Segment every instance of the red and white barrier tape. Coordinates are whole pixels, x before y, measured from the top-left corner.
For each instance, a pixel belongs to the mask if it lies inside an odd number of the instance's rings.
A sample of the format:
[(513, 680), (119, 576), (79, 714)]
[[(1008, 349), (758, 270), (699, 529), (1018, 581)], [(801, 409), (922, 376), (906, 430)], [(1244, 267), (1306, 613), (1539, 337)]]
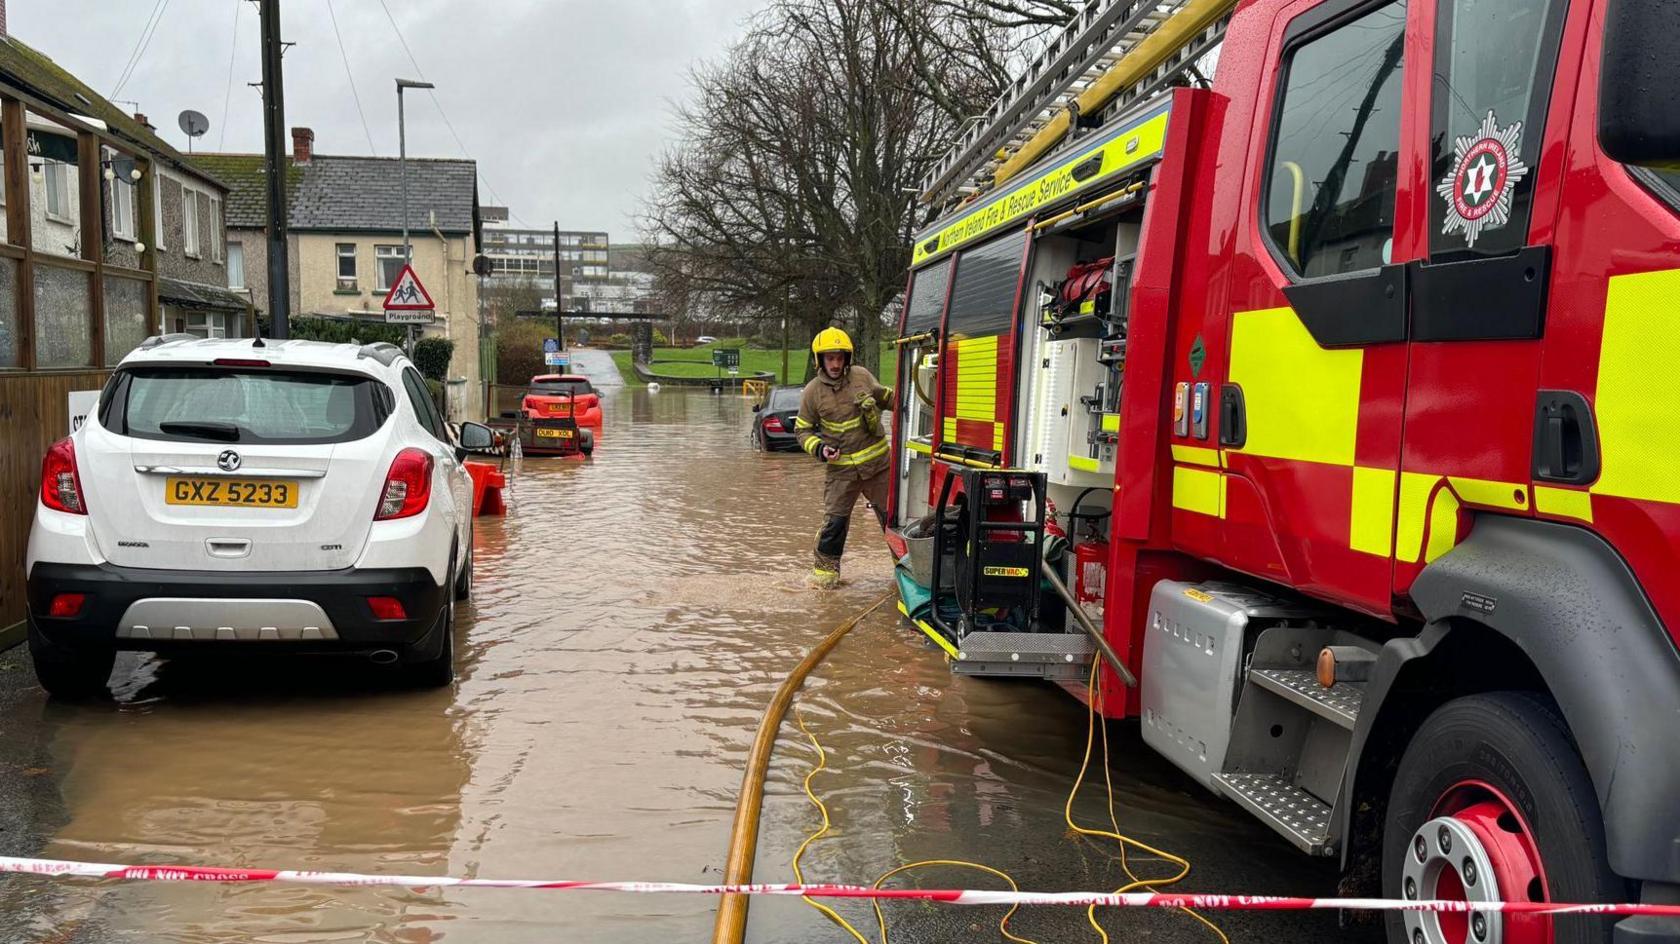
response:
[(1149, 893), (1034, 892), (978, 890), (878, 888), (836, 884), (767, 884), (711, 885), (657, 882), (589, 882), (359, 874), (355, 873), (183, 866), (133, 866), (46, 859), (0, 857), (0, 873), (138, 881), (236, 883), (265, 882), (341, 886), (510, 888), (713, 895), (737, 894), (932, 901), (961, 905), (1033, 905), (1178, 908), (1205, 910), (1350, 910), (1521, 913), (1680, 917), (1680, 905), (1524, 902), (1414, 901), (1394, 899), (1338, 898)]

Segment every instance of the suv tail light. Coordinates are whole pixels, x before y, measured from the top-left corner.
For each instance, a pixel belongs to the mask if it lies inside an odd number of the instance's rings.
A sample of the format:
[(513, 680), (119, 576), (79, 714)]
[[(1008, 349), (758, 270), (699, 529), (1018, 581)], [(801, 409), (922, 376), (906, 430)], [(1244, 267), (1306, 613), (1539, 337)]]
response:
[(418, 514), (427, 507), (431, 486), (433, 460), (429, 454), (419, 449), (410, 447), (399, 452), (393, 461), (384, 486), (379, 507), (374, 520), (398, 519)]
[(771, 432), (785, 432), (785, 428), (780, 417), (772, 415), (766, 418), (764, 424), (764, 430)]
[(80, 484), (73, 443), (68, 437), (53, 444), (44, 457), (42, 468), (41, 501), (48, 508), (72, 514), (87, 515), (87, 507)]

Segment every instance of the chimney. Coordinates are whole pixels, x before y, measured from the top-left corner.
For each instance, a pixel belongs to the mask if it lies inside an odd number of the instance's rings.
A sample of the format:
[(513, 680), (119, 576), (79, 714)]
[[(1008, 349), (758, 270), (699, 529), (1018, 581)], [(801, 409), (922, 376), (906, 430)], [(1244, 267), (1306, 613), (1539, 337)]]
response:
[(291, 131), (293, 146), (293, 161), (299, 164), (307, 164), (311, 161), (314, 132), (309, 127), (293, 127)]
[[(157, 129), (149, 121), (146, 114), (137, 112), (133, 114), (134, 120), (139, 124), (149, 130), (154, 131)], [(0, 10), (0, 28), (3, 28), (3, 19), (4, 15), (3, 10)], [(3, 5), (4, 0), (0, 0), (0, 5)]]

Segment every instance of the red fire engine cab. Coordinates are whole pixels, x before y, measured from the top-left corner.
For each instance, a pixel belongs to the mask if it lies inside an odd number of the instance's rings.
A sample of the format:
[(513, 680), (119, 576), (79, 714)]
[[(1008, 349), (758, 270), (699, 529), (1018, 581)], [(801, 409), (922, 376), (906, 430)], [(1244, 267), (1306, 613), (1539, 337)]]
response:
[[(926, 198), (945, 212), (916, 239), (899, 341), (892, 523), (910, 537), (961, 527), (959, 515), (993, 515), (1021, 540), (1054, 543), (1031, 525), (1035, 481), (1071, 546), (1056, 565), (1139, 685), (1129, 689), (1105, 666), (1105, 714), (1138, 718), (1144, 741), (1209, 789), (1255, 814), (1303, 852), (1341, 861), (1346, 893), (1469, 900), (1680, 901), (1680, 383), (1680, 119), (1680, 4), (1669, 0), (1273, 0), (1098, 3), (977, 123), (928, 178)], [(964, 566), (976, 543), (945, 541), (960, 586), (916, 617), (962, 673), (1050, 677), (1082, 696), (1093, 656), (1067, 606), (1040, 605), (1028, 626), (985, 604), (979, 577), (1025, 577), (1026, 566)], [(1680, 921), (1441, 916), (1391, 916), (1393, 942), (1680, 941)], [(1007, 472), (971, 498), (976, 469)]]

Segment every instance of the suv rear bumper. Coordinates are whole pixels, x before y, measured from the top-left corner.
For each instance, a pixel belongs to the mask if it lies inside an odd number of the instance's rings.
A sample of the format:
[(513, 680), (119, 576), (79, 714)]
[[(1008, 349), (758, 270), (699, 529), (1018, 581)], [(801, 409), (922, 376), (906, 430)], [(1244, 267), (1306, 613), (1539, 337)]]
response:
[[(439, 624), (449, 588), (437, 585), (425, 567), (351, 570), (245, 573), (164, 570), (38, 562), (28, 576), (27, 593), (31, 621), (48, 642), (60, 646), (161, 651), (182, 647), (220, 648), (201, 633), (196, 638), (176, 640), (172, 626), (159, 626), (146, 638), (119, 624), (135, 603), (147, 601), (148, 618), (168, 625), (169, 600), (182, 600), (182, 620), (204, 609), (197, 601), (230, 600), (304, 601), (324, 611), (333, 630), (319, 638), (264, 633), (246, 647), (338, 651), (410, 646), (420, 642)], [(366, 600), (370, 596), (390, 596), (402, 601), (407, 619), (376, 620)], [(52, 599), (60, 593), (81, 593), (86, 597), (78, 616), (63, 619), (48, 616)], [(239, 646), (243, 631), (224, 645)]]

